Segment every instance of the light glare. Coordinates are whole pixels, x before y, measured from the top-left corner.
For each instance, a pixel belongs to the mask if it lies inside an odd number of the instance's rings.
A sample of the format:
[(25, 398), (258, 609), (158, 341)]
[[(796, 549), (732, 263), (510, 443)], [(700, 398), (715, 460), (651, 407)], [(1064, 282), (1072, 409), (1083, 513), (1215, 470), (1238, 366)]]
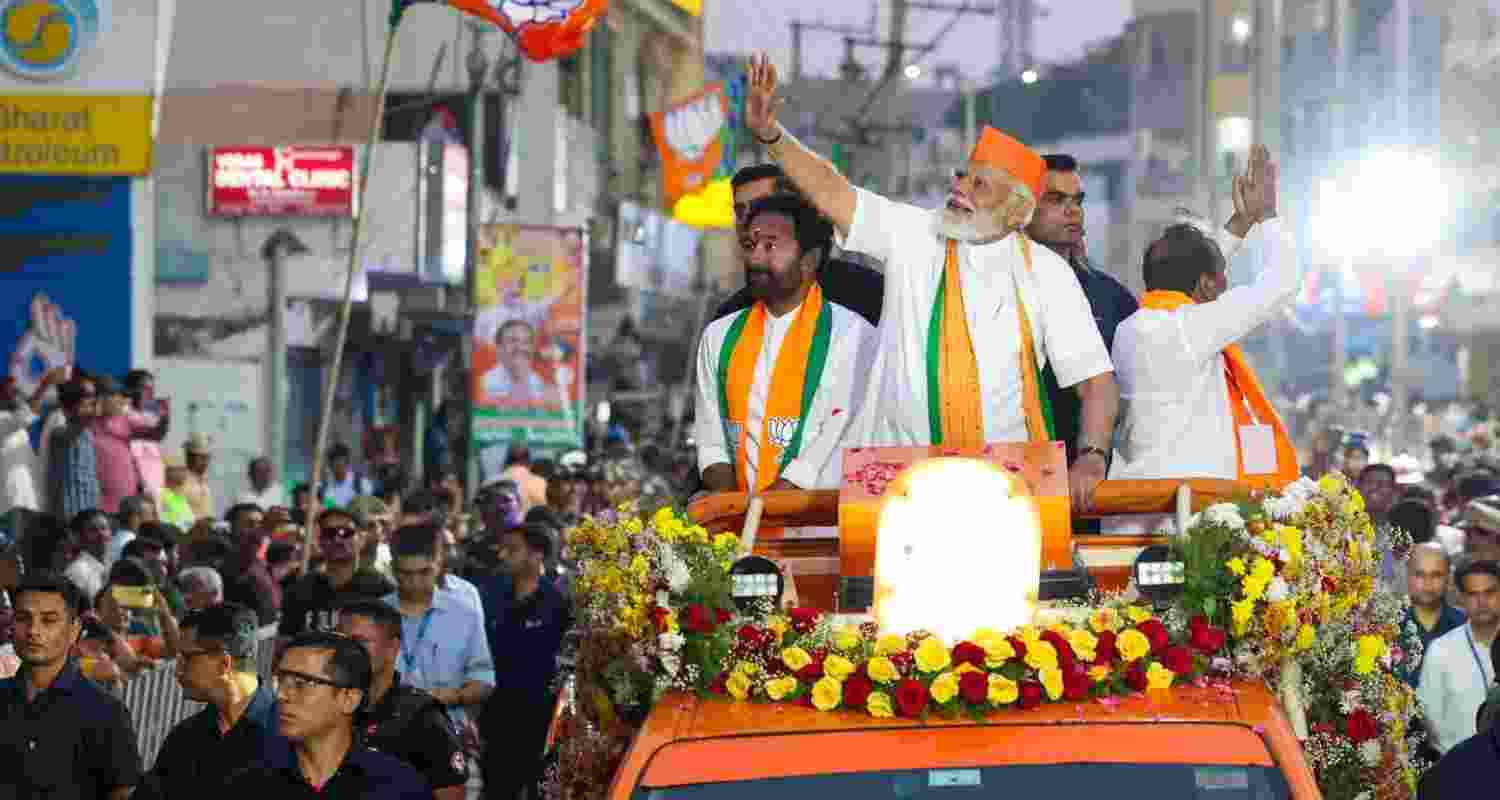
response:
[(1039, 74), (1037, 70), (1033, 68), (1028, 68), (1022, 72), (1021, 77), (1022, 82), (1029, 85), (1037, 82), (1039, 78)]
[(922, 69), (920, 65), (915, 64), (911, 64), (905, 67), (904, 73), (907, 79), (914, 80), (920, 77), (922, 73)]

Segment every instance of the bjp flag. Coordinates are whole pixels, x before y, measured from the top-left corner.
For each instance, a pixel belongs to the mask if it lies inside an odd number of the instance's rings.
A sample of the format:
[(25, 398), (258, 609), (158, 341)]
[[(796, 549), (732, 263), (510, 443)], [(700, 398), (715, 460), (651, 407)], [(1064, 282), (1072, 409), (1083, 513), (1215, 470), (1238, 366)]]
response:
[(720, 164), (722, 148), (721, 133), (728, 119), (729, 107), (722, 83), (713, 83), (684, 101), (665, 110), (651, 114), (651, 125), (662, 163), (663, 193), (669, 208), (683, 195), (700, 191), (715, 174)]
[(531, 0), (524, 2), (501, 0), (397, 0), (399, 12), (419, 3), (436, 3), (448, 6), (497, 25), (514, 39), (523, 53), (532, 61), (541, 62), (568, 55), (581, 47), (587, 34), (608, 9), (608, 0)]

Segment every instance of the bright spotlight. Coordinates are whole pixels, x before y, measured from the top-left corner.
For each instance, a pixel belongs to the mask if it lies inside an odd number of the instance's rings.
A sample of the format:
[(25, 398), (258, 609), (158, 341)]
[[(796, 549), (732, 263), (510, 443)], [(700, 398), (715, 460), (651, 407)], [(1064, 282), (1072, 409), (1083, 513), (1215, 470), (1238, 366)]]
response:
[(910, 80), (917, 80), (922, 74), (922, 69), (920, 65), (916, 64), (911, 64), (906, 66), (904, 72), (906, 78)]
[(1227, 152), (1241, 152), (1249, 149), (1252, 139), (1252, 124), (1249, 118), (1241, 116), (1232, 116), (1219, 119), (1218, 126), (1219, 150)]
[(1028, 68), (1022, 72), (1021, 77), (1022, 82), (1028, 85), (1036, 83), (1039, 79), (1039, 74), (1037, 70), (1033, 68)]
[(1371, 246), (1392, 255), (1412, 255), (1427, 251), (1439, 243), (1448, 209), (1448, 190), (1444, 185), (1439, 164), (1429, 154), (1393, 149), (1376, 152), (1357, 166), (1351, 195), (1356, 207), (1352, 210), (1367, 232), (1375, 233)]
[(1235, 41), (1242, 44), (1247, 41), (1251, 34), (1252, 30), (1251, 24), (1249, 20), (1242, 17), (1236, 17), (1231, 24), (1231, 33)]

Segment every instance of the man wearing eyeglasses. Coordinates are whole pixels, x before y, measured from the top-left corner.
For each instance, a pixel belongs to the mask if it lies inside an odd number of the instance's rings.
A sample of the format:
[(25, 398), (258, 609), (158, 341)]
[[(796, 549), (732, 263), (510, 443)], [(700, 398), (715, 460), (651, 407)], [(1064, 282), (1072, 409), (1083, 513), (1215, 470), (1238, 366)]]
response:
[(337, 609), (345, 603), (363, 599), (380, 599), (396, 589), (390, 580), (372, 568), (360, 568), (358, 557), (363, 545), (364, 521), (359, 514), (339, 509), (328, 509), (320, 513), (316, 519), (322, 560), (321, 567), (289, 586), (283, 596), (279, 636), (292, 637), (312, 630), (331, 631), (337, 626)]
[(246, 606), (230, 603), (211, 606), (189, 614), (181, 624), (181, 641), (176, 667), (178, 681), (189, 700), (207, 704), (203, 710), (176, 725), (165, 740), (152, 768), (133, 797), (137, 799), (185, 800), (201, 796), (205, 784), (214, 785), (230, 772), (264, 757), (277, 738), (275, 694), (257, 677), (257, 612)]
[(311, 632), (295, 637), (278, 660), (273, 680), (277, 701), (277, 724), (286, 741), (272, 746), (262, 761), (232, 773), (222, 787), (234, 797), (323, 800), (430, 800), (433, 796), (428, 784), (413, 768), (388, 755), (358, 745), (353, 722), (365, 706), (372, 682), (372, 665), (362, 643), (337, 633)]

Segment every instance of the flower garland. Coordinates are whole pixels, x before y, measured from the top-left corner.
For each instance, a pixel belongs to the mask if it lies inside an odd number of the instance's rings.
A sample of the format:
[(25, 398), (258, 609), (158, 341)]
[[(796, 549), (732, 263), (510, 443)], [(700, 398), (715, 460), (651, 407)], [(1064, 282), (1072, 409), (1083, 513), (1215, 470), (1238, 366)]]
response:
[[(1332, 798), (1411, 797), (1422, 765), (1415, 761), (1408, 723), (1416, 707), (1414, 693), (1396, 675), (1415, 668), (1421, 648), (1402, 597), (1377, 590), (1377, 537), (1359, 494), (1338, 475), (1302, 481), (1253, 502), (1214, 505), (1202, 512), (1172, 545), (1185, 565), (1186, 583), (1181, 597), (1163, 614), (1119, 596), (1096, 598), (1075, 623), (980, 631), (950, 644), (926, 632), (899, 634), (878, 631), (875, 625), (842, 626), (814, 609), (734, 611), (727, 574), (739, 542), (731, 533), (712, 537), (667, 507), (645, 516), (629, 505), (569, 531), (568, 548), (582, 566), (577, 583), (581, 637), (574, 711), (564, 724), (558, 762), (545, 785), (549, 799), (576, 800), (602, 796), (632, 734), (654, 702), (669, 690), (718, 695), (737, 701), (791, 703), (826, 711), (846, 710), (878, 717), (981, 716), (1053, 703), (1117, 698), (1222, 677), (1282, 683), (1282, 696), (1309, 725), (1304, 744), (1325, 796)], [(1411, 541), (1398, 532), (1392, 544), (1404, 553)]]

